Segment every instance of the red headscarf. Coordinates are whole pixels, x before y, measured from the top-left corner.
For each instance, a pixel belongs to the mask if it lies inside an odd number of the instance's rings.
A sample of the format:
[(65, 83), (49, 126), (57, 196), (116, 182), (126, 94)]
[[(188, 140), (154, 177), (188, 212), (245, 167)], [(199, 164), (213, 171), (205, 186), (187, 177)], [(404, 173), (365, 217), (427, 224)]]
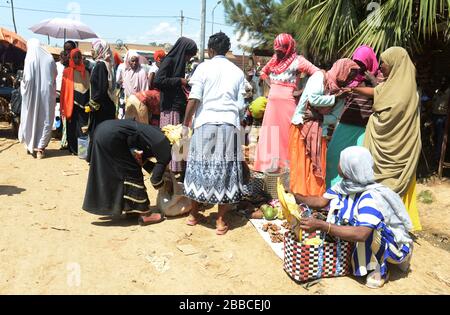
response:
[(121, 64), (123, 63), (122, 59), (118, 53), (116, 52), (114, 52), (114, 61), (116, 66)]
[(82, 53), (78, 48), (72, 50), (70, 54), (69, 67), (65, 68), (63, 74), (63, 78), (62, 82), (60, 99), (62, 112), (63, 116), (67, 119), (71, 119), (73, 113), (74, 97), (74, 72), (77, 71), (81, 73), (83, 79), (86, 79), (86, 71), (85, 66), (82, 61), (80, 65), (76, 65), (74, 61), (74, 57), (76, 53)]
[(326, 92), (330, 94), (335, 94), (340, 88), (337, 82), (340, 81), (346, 81), (349, 75), (352, 70), (359, 70), (360, 68), (357, 63), (352, 60), (348, 58), (343, 58), (335, 62), (333, 66), (330, 70), (326, 72), (326, 80), (325, 84)]
[(157, 90), (147, 90), (149, 91), (145, 91), (137, 93), (135, 95), (139, 100), (141, 102), (148, 108), (148, 112), (152, 114), (152, 122), (151, 124), (156, 126), (159, 127), (160, 105), (160, 92)]
[(166, 55), (165, 51), (163, 50), (157, 50), (159, 51), (155, 51), (154, 56), (154, 60), (157, 62), (161, 62), (161, 61)]
[(69, 68), (79, 72), (82, 74), (83, 79), (85, 79), (86, 73), (86, 71), (84, 63), (82, 61), (80, 65), (76, 65), (74, 61), (75, 54), (80, 53), (81, 55), (81, 53), (80, 49), (76, 48), (77, 49), (73, 49), (70, 53)]
[(261, 70), (268, 75), (271, 73), (278, 74), (284, 73), (291, 64), (297, 57), (296, 46), (296, 42), (290, 34), (282, 33), (275, 38), (274, 45), (274, 50), (282, 51), (286, 55), (281, 59), (278, 58), (277, 54), (275, 54), (265, 67)]

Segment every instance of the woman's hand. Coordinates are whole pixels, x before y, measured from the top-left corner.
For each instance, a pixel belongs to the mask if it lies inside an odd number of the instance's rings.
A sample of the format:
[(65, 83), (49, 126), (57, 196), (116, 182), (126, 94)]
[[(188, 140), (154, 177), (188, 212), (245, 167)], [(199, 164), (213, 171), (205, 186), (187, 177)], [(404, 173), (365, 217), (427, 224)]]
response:
[(181, 139), (185, 139), (189, 138), (190, 130), (190, 128), (184, 125), (183, 124), (181, 131)]
[(371, 72), (367, 71), (365, 73), (365, 78), (373, 84), (371, 85), (377, 85), (377, 79)]
[(313, 121), (314, 119), (314, 115), (312, 111), (308, 109), (303, 115), (303, 119), (305, 123), (306, 122)]
[(302, 89), (300, 90), (295, 90), (293, 93), (294, 98), (297, 98), (301, 96), (304, 90)]
[(143, 167), (144, 163), (143, 162), (143, 151), (134, 150), (134, 157), (140, 166)]
[(336, 98), (341, 99), (347, 97), (347, 95), (351, 93), (352, 91), (352, 89), (350, 88), (344, 88), (342, 89), (337, 93), (335, 95)]
[(314, 112), (309, 109), (303, 114), (303, 120), (304, 122), (315, 121), (322, 121), (324, 116), (316, 112)]
[(188, 80), (184, 78), (181, 78), (181, 85), (183, 86), (187, 86), (188, 84)]
[(300, 220), (300, 228), (305, 231), (309, 233), (316, 232), (314, 231), (320, 230), (322, 231), (325, 225), (329, 225), (326, 222), (321, 220), (317, 219), (318, 213), (314, 213), (312, 217), (306, 218)]

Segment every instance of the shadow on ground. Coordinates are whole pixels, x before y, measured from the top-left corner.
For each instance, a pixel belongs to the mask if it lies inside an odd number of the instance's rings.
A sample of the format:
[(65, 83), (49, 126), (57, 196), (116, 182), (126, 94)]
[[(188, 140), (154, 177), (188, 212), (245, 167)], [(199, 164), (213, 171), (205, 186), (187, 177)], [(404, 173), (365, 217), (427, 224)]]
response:
[(11, 196), (18, 195), (27, 190), (25, 189), (14, 186), (0, 185), (0, 196), (2, 195), (6, 195)]

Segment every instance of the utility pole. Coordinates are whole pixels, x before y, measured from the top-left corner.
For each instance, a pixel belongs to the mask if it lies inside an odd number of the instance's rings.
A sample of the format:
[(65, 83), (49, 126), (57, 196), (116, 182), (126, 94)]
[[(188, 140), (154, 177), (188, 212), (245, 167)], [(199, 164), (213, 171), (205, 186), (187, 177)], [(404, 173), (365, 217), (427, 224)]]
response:
[(11, 1), (11, 4), (12, 16), (15, 32), (17, 35), (17, 30), (15, 18), (14, 5), (13, 0), (9, 0)]
[(181, 37), (183, 36), (183, 32), (184, 20), (185, 18), (183, 14), (183, 10), (181, 10), (180, 23), (181, 21), (181, 34), (180, 38)]
[(200, 46), (200, 62), (203, 62), (205, 53), (204, 54), (205, 48), (205, 44), (206, 24), (206, 0), (202, 0), (201, 20), (201, 27)]
[(215, 19), (214, 13), (216, 9), (222, 2), (223, 1), (218, 1), (214, 8), (213, 7), (212, 14), (212, 31), (211, 35), (214, 35), (214, 17)]

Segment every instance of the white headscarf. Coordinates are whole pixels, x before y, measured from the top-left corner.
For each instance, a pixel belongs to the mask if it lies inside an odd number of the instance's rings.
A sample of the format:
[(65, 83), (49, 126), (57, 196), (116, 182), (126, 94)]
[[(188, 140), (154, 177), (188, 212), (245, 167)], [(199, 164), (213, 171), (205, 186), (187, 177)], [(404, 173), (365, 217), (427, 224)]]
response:
[(410, 218), (400, 196), (389, 188), (383, 185), (376, 183), (373, 169), (374, 161), (371, 155), (367, 148), (354, 146), (346, 149), (341, 152), (340, 165), (344, 178), (341, 182), (332, 187), (333, 192), (343, 195), (350, 195), (369, 191), (379, 208), (385, 219), (385, 223), (393, 232), (397, 243), (402, 244), (411, 244), (412, 240), (408, 233), (413, 226)]
[(370, 153), (366, 148), (354, 146), (346, 149), (341, 152), (340, 161), (340, 166), (342, 171), (345, 176), (341, 184), (344, 189), (349, 193), (354, 193), (353, 191), (359, 192), (370, 184), (374, 184), (375, 180), (373, 168), (374, 164), (373, 159)]
[(103, 40), (97, 38), (92, 44), (93, 49), (95, 53), (94, 59), (98, 62), (103, 62), (106, 66), (108, 73), (108, 84), (109, 82), (108, 94), (111, 100), (115, 100), (115, 90), (114, 77), (115, 79), (114, 68), (113, 54), (109, 45)]
[(131, 60), (133, 57), (137, 57), (139, 60), (139, 65), (141, 66), (144, 64), (148, 64), (148, 62), (145, 57), (141, 56), (136, 50), (128, 50), (126, 54), (124, 59), (125, 61), (125, 65), (126, 69), (130, 69), (131, 67)]
[(22, 104), (21, 117), (21, 123), (19, 129), (19, 138), (20, 142), (25, 144), (29, 152), (33, 152), (34, 149), (45, 149), (50, 141), (55, 112), (56, 98), (56, 80), (57, 72), (56, 65), (52, 56), (45, 49), (41, 47), (38, 39), (30, 39), (27, 43), (27, 52), (25, 60), (23, 78), (21, 85)]

